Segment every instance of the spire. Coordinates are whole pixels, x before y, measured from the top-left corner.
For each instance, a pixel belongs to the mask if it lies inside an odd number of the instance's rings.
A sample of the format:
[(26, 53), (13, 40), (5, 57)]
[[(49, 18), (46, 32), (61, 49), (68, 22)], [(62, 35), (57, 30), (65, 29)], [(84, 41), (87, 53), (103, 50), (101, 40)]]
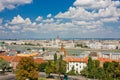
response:
[(67, 53), (66, 55), (66, 51), (64, 47), (63, 42), (61, 45), (61, 51), (64, 52), (64, 56), (66, 57)]

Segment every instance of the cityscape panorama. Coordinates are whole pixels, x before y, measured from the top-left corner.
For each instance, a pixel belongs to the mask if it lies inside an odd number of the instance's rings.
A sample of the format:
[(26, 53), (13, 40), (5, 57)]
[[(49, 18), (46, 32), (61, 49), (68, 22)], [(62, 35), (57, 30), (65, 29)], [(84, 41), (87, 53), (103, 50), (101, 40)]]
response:
[(0, 0), (0, 80), (120, 80), (120, 0)]

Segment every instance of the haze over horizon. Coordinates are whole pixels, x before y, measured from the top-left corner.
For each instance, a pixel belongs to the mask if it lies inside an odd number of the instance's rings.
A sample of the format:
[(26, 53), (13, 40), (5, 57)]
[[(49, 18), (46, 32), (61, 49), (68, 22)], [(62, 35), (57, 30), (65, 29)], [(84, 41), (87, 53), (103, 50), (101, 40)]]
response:
[(50, 0), (11, 0), (0, 0), (0, 39), (25, 39), (34, 38), (32, 39), (41, 38), (54, 38), (58, 35), (62, 38), (120, 38), (120, 0)]

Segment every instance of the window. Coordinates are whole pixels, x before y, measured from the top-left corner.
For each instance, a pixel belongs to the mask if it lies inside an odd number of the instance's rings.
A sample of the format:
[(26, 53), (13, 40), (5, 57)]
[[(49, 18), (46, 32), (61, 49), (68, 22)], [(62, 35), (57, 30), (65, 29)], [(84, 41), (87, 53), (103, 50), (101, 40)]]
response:
[(81, 69), (81, 66), (80, 67)]
[(78, 64), (75, 65), (78, 66)]

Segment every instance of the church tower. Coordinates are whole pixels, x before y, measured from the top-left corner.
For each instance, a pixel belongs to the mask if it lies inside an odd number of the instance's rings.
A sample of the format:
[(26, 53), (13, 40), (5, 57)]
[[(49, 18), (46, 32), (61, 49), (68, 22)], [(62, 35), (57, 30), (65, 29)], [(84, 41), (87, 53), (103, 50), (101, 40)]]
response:
[(65, 53), (64, 54), (64, 57), (68, 56), (67, 55), (66, 51), (64, 47), (63, 42), (61, 45), (61, 52)]

